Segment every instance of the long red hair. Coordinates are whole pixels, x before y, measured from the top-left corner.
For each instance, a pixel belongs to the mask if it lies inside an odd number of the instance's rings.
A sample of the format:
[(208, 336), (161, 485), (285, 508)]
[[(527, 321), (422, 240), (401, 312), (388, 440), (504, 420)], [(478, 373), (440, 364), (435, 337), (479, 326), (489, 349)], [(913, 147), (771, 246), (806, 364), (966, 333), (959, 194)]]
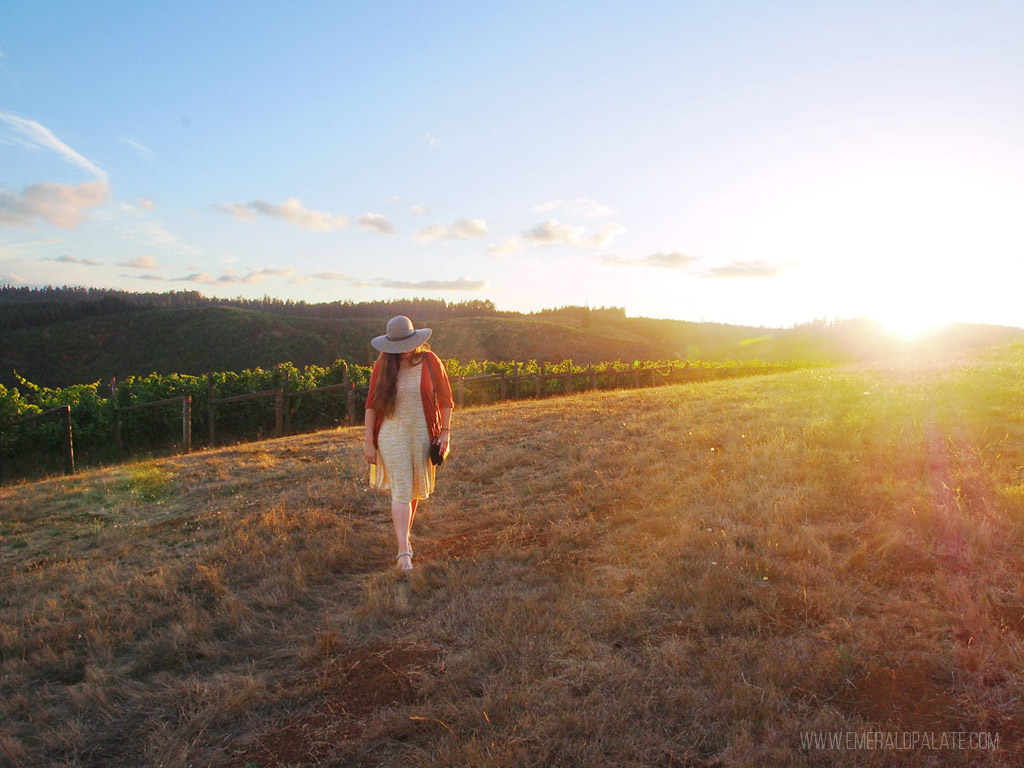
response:
[[(386, 417), (390, 417), (394, 414), (397, 395), (397, 383), (401, 360), (401, 354), (381, 352), (378, 357), (379, 370), (376, 381), (374, 402), (376, 411)], [(415, 349), (410, 359), (410, 364), (417, 365), (422, 361), (425, 352), (429, 349), (429, 345), (425, 343)]]

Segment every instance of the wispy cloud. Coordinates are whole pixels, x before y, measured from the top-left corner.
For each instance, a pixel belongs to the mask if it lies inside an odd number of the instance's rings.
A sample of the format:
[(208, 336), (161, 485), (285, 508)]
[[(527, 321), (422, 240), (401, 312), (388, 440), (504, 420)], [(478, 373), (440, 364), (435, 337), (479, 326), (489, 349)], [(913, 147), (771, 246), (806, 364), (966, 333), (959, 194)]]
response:
[(101, 204), (108, 197), (109, 187), (105, 182), (93, 181), (75, 186), (49, 182), (36, 183), (25, 188), (20, 196), (8, 190), (0, 190), (0, 226), (29, 226), (34, 218), (41, 218), (60, 228), (74, 229), (89, 209)]
[(429, 215), (430, 212), (428, 207), (424, 205), (420, 204), (414, 204), (410, 209), (413, 213), (420, 216), (424, 216)]
[(486, 221), (482, 219), (461, 219), (447, 225), (434, 224), (418, 231), (412, 236), (414, 240), (420, 243), (438, 239), (462, 239), (481, 238), (486, 236), (488, 230)]
[(290, 198), (278, 206), (262, 200), (256, 200), (246, 204), (228, 203), (211, 206), (212, 210), (231, 215), (240, 220), (252, 220), (258, 215), (282, 219), (305, 230), (322, 232), (339, 230), (349, 226), (348, 216), (331, 214), (326, 212), (305, 208), (298, 198)]
[(560, 211), (565, 215), (586, 218), (597, 218), (609, 215), (614, 211), (610, 207), (588, 198), (579, 198), (569, 201), (557, 199), (535, 206), (534, 210), (543, 212)]
[(646, 267), (664, 269), (686, 269), (691, 267), (698, 261), (697, 257), (692, 256), (679, 251), (673, 251), (665, 253), (660, 252), (637, 258), (608, 255), (602, 257), (601, 263), (608, 266)]
[(97, 261), (92, 259), (84, 258), (80, 259), (72, 254), (62, 254), (61, 256), (53, 258), (44, 259), (44, 261), (52, 261), (61, 263), (78, 264), (89, 266), (98, 266), (101, 264)]
[(321, 271), (312, 274), (310, 277), (317, 280), (334, 281), (348, 280), (353, 279), (349, 276), (342, 273), (330, 271)]
[(149, 213), (156, 207), (148, 198), (138, 198), (132, 203), (120, 203), (119, 209), (132, 218), (118, 222), (115, 230), (120, 237), (146, 242), (149, 245), (174, 253), (184, 255), (198, 255), (202, 253), (201, 249), (184, 243), (177, 235), (169, 231), (158, 218)]
[(26, 284), (25, 280), (19, 276), (11, 273), (0, 273), (0, 285), (9, 285), (18, 286)]
[(106, 172), (82, 155), (57, 138), (50, 130), (38, 122), (21, 117), (12, 113), (0, 111), (0, 120), (8, 125), (16, 135), (16, 141), (26, 147), (33, 149), (46, 149), (56, 153), (67, 162), (88, 172), (105, 183), (108, 179)]
[(172, 282), (185, 282), (214, 285), (235, 284), (261, 284), (265, 279), (264, 272), (251, 271), (244, 274), (240, 274), (229, 271), (217, 277), (207, 272), (202, 271), (175, 278), (167, 278)]
[(291, 267), (281, 268), (272, 268), (268, 267), (260, 270), (260, 274), (278, 277), (286, 277), (294, 273), (295, 269)]
[(436, 148), (441, 142), (440, 138), (433, 136), (427, 131), (424, 135), (427, 140), (429, 144), (432, 148)]
[(136, 269), (161, 269), (155, 258), (149, 255), (142, 255), (135, 258), (118, 262), (118, 266)]
[(518, 234), (504, 239), (500, 244), (488, 246), (487, 253), (499, 259), (502, 259), (513, 254), (521, 252), (524, 248), (523, 240)]
[(380, 279), (375, 283), (381, 287), (397, 289), (478, 291), (486, 287), (487, 282), (483, 280), (473, 280), (466, 278), (460, 278), (455, 280), (444, 281), (440, 280), (430, 280), (415, 282)]
[(723, 266), (710, 269), (702, 278), (774, 278), (783, 271), (783, 266), (760, 260), (753, 261), (735, 261)]
[(152, 156), (152, 151), (147, 147), (134, 139), (121, 135), (120, 140), (139, 153), (145, 156)]
[(387, 235), (391, 235), (395, 234), (394, 226), (389, 222), (382, 215), (373, 213), (366, 213), (358, 217), (358, 224), (362, 228), (377, 234)]
[(616, 236), (625, 232), (627, 228), (618, 224), (607, 224), (602, 226), (596, 234), (586, 235), (584, 227), (559, 223), (556, 219), (549, 219), (528, 230), (521, 231), (520, 237), (527, 242), (543, 246), (565, 245), (573, 247), (598, 249), (606, 248)]

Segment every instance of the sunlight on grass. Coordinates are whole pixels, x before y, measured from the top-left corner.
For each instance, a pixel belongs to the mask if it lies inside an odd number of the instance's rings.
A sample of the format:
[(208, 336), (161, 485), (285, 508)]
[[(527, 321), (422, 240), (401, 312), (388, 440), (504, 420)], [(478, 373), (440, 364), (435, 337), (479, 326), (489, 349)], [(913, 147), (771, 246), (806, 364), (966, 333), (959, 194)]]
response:
[[(957, 730), (999, 733), (1003, 740), (990, 765), (1017, 764), (1024, 755), (1024, 721), (1019, 715), (1024, 596), (1018, 565), (1024, 544), (1024, 346), (962, 359), (826, 369), (464, 409), (457, 450), (439, 471), (438, 491), (416, 515), (416, 569), (410, 579), (396, 574), (386, 499), (367, 490), (359, 427), (282, 439), (253, 450), (226, 449), (0, 490), (6, 601), (0, 604), (0, 752), (16, 764), (63, 764), (72, 752), (102, 763), (187, 765), (360, 764), (371, 753), (378, 764), (465, 765), (876, 765), (878, 754), (802, 751), (799, 735), (808, 730)], [(45, 717), (61, 728), (40, 730)]]

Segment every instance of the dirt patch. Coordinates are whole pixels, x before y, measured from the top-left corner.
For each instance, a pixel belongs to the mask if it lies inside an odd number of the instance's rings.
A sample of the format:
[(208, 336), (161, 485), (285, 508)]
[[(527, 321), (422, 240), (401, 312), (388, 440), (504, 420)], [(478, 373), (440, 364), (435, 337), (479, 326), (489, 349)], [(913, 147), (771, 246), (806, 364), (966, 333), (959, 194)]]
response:
[(318, 673), (314, 686), (320, 696), (306, 711), (286, 717), (252, 738), (250, 746), (221, 767), (239, 768), (287, 765), (317, 764), (342, 742), (359, 737), (369, 716), (380, 709), (414, 703), (420, 700), (417, 684), (417, 675), (437, 667), (439, 653), (435, 650), (412, 645), (391, 645), (373, 643), (351, 649), (328, 661)]
[(856, 684), (854, 692), (847, 696), (846, 707), (875, 724), (896, 723), (908, 729), (937, 732), (951, 729), (955, 724), (957, 701), (933, 680), (933, 670), (911, 667), (894, 668), (875, 665), (867, 671)]

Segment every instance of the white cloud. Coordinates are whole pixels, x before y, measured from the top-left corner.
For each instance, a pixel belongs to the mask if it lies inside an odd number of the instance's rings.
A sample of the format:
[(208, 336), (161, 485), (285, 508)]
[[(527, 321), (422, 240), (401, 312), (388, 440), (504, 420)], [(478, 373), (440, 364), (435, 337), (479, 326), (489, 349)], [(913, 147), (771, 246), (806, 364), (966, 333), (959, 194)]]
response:
[(410, 209), (413, 213), (420, 216), (424, 216), (429, 215), (429, 210), (427, 206), (420, 204), (414, 204)]
[(256, 200), (247, 204), (229, 203), (212, 206), (213, 210), (229, 214), (240, 220), (250, 220), (259, 215), (282, 219), (303, 229), (322, 232), (339, 230), (349, 226), (348, 216), (331, 214), (326, 212), (305, 208), (298, 198), (290, 198), (280, 205), (275, 205), (262, 200)]
[(341, 273), (329, 271), (322, 271), (311, 274), (311, 278), (319, 280), (327, 280), (331, 281), (338, 280), (347, 280), (352, 279), (347, 275)]
[(520, 235), (525, 241), (543, 246), (562, 245), (581, 248), (590, 248), (599, 249), (608, 247), (614, 237), (625, 232), (626, 228), (618, 224), (607, 224), (602, 226), (596, 234), (587, 236), (583, 227), (579, 226), (563, 224), (554, 219), (549, 219), (528, 230), (524, 230)]
[(200, 272), (198, 273), (194, 273), (180, 278), (176, 278), (177, 281), (191, 282), (196, 283), (209, 283), (211, 284), (216, 283), (216, 279), (208, 273), (204, 272)]
[(301, 285), (308, 283), (313, 279), (311, 277), (303, 275), (298, 275), (287, 281), (291, 284)]
[(148, 147), (126, 136), (120, 136), (121, 140), (139, 153), (146, 156), (151, 156), (152, 152)]
[(544, 212), (558, 210), (569, 216), (576, 216), (589, 219), (610, 215), (613, 211), (610, 207), (588, 198), (578, 198), (574, 200), (568, 201), (557, 199), (541, 205), (535, 206), (534, 210)]
[(100, 263), (96, 260), (85, 258), (80, 259), (72, 254), (62, 254), (61, 256), (53, 258), (44, 259), (44, 261), (53, 261), (61, 263), (71, 263), (92, 266), (98, 266)]
[(466, 278), (461, 278), (454, 280), (430, 280), (415, 282), (399, 281), (380, 279), (377, 284), (382, 287), (398, 289), (429, 290), (454, 290), (477, 291), (486, 287), (487, 283), (483, 280), (473, 280)]
[(521, 252), (524, 248), (523, 239), (518, 235), (504, 239), (500, 245), (491, 245), (486, 249), (488, 254), (500, 259), (516, 253)]
[(362, 228), (377, 234), (391, 235), (396, 233), (392, 224), (386, 220), (384, 216), (373, 213), (366, 213), (358, 217), (358, 223)]
[(561, 224), (556, 219), (549, 219), (528, 230), (524, 230), (520, 235), (524, 240), (544, 246), (555, 245), (572, 245), (583, 239), (584, 227)]
[(295, 269), (290, 267), (284, 268), (268, 268), (270, 267), (260, 270), (260, 274), (279, 277), (286, 277), (294, 273)]
[(421, 243), (437, 239), (463, 239), (480, 238), (486, 236), (488, 229), (485, 219), (461, 219), (449, 225), (434, 224), (418, 231), (412, 236), (414, 240)]
[(666, 253), (655, 253), (645, 257), (635, 258), (606, 255), (601, 260), (603, 264), (611, 266), (650, 267), (664, 269), (685, 269), (691, 267), (698, 261), (697, 257), (691, 256), (680, 251), (675, 251)]
[(229, 271), (217, 278), (217, 282), (221, 283), (244, 284), (261, 284), (265, 279), (265, 275), (261, 272), (252, 271), (244, 275), (237, 275), (233, 272)]
[(152, 256), (146, 255), (142, 255), (133, 259), (118, 262), (118, 266), (140, 269), (158, 269), (161, 267)]
[(773, 278), (782, 272), (784, 266), (760, 260), (753, 261), (735, 261), (723, 266), (710, 269), (706, 274), (702, 275), (703, 278)]
[(110, 188), (105, 182), (93, 181), (75, 186), (49, 182), (36, 183), (25, 188), (20, 196), (8, 190), (0, 190), (0, 226), (29, 226), (33, 218), (41, 218), (60, 228), (69, 229), (75, 228), (85, 215), (87, 210), (101, 204), (107, 197)]
[(10, 126), (17, 135), (16, 140), (24, 146), (33, 149), (47, 149), (56, 153), (67, 162), (87, 171), (91, 174), (104, 182), (108, 180), (107, 174), (100, 168), (57, 138), (50, 130), (38, 122), (26, 119), (11, 113), (0, 111), (0, 120)]
[(136, 200), (136, 204), (140, 207), (147, 210), (151, 211), (155, 209), (155, 204), (151, 199), (142, 197), (138, 197)]
[(20, 276), (9, 273), (0, 273), (0, 285), (8, 285), (17, 286), (24, 285), (27, 283)]
[(437, 137), (432, 136), (428, 131), (424, 135), (431, 147), (435, 148), (439, 145), (441, 140)]
[(403, 198), (398, 195), (394, 195), (388, 198), (387, 202), (393, 204), (401, 202)]
[(138, 275), (139, 276), (122, 275), (125, 277), (134, 277), (138, 279), (153, 281), (162, 281), (166, 279), (161, 276), (149, 273)]

